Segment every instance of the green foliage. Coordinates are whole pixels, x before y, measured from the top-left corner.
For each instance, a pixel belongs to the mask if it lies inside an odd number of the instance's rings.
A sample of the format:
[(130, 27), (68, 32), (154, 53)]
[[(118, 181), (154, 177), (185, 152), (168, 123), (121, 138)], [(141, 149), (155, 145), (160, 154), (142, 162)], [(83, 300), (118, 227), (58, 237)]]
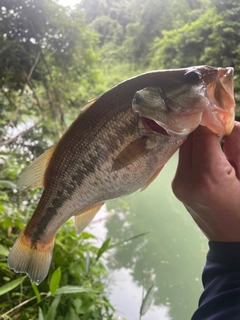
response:
[(106, 84), (97, 65), (101, 56), (94, 50), (98, 40), (97, 35), (91, 31), (86, 24), (81, 9), (72, 11), (57, 4), (53, 1), (23, 0), (2, 0), (0, 10), (0, 157), (0, 286), (1, 290), (0, 303), (1, 314), (12, 318), (25, 319), (43, 319), (112, 319), (113, 309), (109, 302), (105, 292), (104, 279), (106, 269), (99, 258), (105, 252), (94, 246), (95, 239), (91, 234), (83, 233), (80, 238), (76, 238), (72, 221), (65, 225), (57, 237), (51, 269), (47, 279), (38, 287), (30, 282), (26, 277), (21, 277), (8, 269), (6, 258), (15, 238), (27, 223), (35, 208), (42, 191), (37, 189), (19, 194), (16, 189), (16, 184), (19, 174), (30, 162), (53, 144), (61, 135), (87, 101), (106, 90)]
[(12, 0), (4, 0), (1, 4), (0, 44), (1, 48), (0, 57), (0, 125), (0, 132), (1, 136), (0, 144), (5, 145), (11, 143), (11, 139), (21, 131), (26, 131), (26, 135), (32, 137), (33, 131), (37, 126), (35, 142), (39, 140), (42, 134), (49, 137), (51, 143), (55, 141), (57, 135), (60, 136), (67, 126), (66, 122), (72, 121), (74, 117), (78, 115), (81, 107), (90, 99), (101, 93), (104, 89), (104, 82), (96, 65), (99, 60), (99, 56), (94, 49), (97, 37), (86, 25), (81, 10), (70, 11), (52, 1), (22, 0), (18, 1)]
[(143, 298), (140, 310), (140, 316), (144, 315), (149, 309), (152, 303), (154, 295), (154, 285), (152, 284), (147, 291), (145, 297)]
[(2, 295), (6, 293), (7, 293), (12, 290), (18, 286), (23, 282), (26, 277), (26, 276), (19, 278), (9, 282), (5, 285), (0, 288), (0, 295)]
[[(39, 312), (39, 318), (48, 319), (82, 319), (113, 319), (113, 308), (108, 301), (105, 291), (105, 287), (103, 278), (107, 273), (105, 268), (99, 258), (109, 248), (110, 238), (99, 248), (95, 246), (95, 238), (90, 234), (83, 232), (81, 236), (76, 239), (73, 222), (69, 221), (62, 229), (57, 238), (54, 252), (52, 265), (48, 277), (38, 286), (31, 284), (26, 276), (20, 277), (8, 269), (6, 263), (2, 264), (0, 271), (1, 284), (0, 291), (0, 301), (1, 313), (10, 316), (10, 318), (18, 317), (18, 319), (34, 319), (35, 315)], [(85, 263), (88, 256), (90, 266), (87, 274), (85, 271)], [(13, 243), (12, 237), (8, 241), (11, 246)], [(4, 258), (0, 261), (5, 262), (7, 258)], [(21, 311), (24, 307), (24, 313)], [(18, 290), (20, 284), (20, 292)]]
[(209, 20), (214, 16), (215, 19), (213, 9), (209, 10), (198, 19), (190, 23), (185, 24), (180, 28), (162, 32), (163, 36), (162, 38), (156, 38), (152, 47), (152, 55), (151, 63), (154, 68), (173, 68), (186, 67), (192, 65), (198, 65), (201, 61), (201, 56), (203, 48), (202, 46), (204, 41), (208, 38), (209, 34), (211, 34), (211, 25)]
[(207, 6), (202, 8), (202, 12), (193, 20), (189, 22), (184, 21), (182, 27), (166, 31), (162, 31), (162, 36), (157, 37), (151, 47), (150, 59), (152, 68), (165, 68), (186, 67), (192, 65), (197, 65), (206, 64), (216, 66), (231, 66), (235, 68), (235, 91), (237, 104), (240, 100), (240, 84), (239, 80), (240, 62), (240, 36), (238, 31), (240, 27), (239, 17), (240, 11), (240, 3), (236, 1), (226, 1), (217, 1), (209, 2)]
[[(83, 0), (73, 9), (63, 7), (52, 0), (2, 0), (0, 11), (0, 220), (0, 305), (1, 313), (9, 313), (10, 318), (27, 319), (112, 319), (113, 310), (105, 294), (104, 277), (107, 273), (102, 261), (104, 252), (113, 247), (117, 247), (137, 237), (126, 231), (126, 240), (120, 240), (112, 245), (109, 238), (97, 249), (93, 235), (83, 233), (80, 238), (76, 238), (71, 221), (65, 225), (58, 234), (51, 269), (47, 279), (38, 287), (24, 277), (19, 277), (7, 268), (6, 258), (16, 236), (25, 226), (36, 206), (42, 191), (37, 189), (19, 194), (16, 189), (16, 182), (21, 171), (34, 159), (55, 143), (87, 102), (121, 81), (142, 72), (154, 69), (182, 67), (193, 65), (206, 64), (218, 66), (233, 66), (235, 70), (235, 83), (236, 101), (240, 102), (240, 87), (239, 76), (240, 66), (239, 1), (225, 0), (170, 0)], [(136, 244), (129, 247), (136, 251)]]
[(59, 283), (61, 279), (61, 269), (59, 266), (53, 273), (51, 278), (50, 281), (49, 287), (50, 289), (51, 294), (53, 295), (55, 294), (57, 289), (59, 285)]

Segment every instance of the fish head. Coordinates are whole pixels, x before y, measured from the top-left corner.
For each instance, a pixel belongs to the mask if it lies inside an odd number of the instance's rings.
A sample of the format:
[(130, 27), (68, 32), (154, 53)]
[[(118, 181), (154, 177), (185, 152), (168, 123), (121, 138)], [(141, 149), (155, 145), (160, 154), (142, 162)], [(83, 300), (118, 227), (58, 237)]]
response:
[(161, 81), (154, 86), (144, 88), (136, 92), (132, 102), (133, 111), (137, 113), (149, 128), (163, 134), (174, 136), (186, 136), (200, 125), (206, 126), (215, 133), (221, 136), (230, 134), (234, 125), (234, 109), (235, 105), (233, 87), (233, 75), (234, 71), (232, 67), (222, 68), (216, 68), (208, 66), (199, 66), (182, 69), (159, 71), (164, 73), (161, 77)]

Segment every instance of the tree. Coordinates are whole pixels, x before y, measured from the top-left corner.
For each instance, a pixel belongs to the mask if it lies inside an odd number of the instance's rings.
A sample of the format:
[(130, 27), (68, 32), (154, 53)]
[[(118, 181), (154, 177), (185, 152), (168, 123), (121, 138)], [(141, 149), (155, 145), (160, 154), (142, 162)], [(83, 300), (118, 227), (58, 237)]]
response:
[(240, 36), (238, 31), (240, 27), (238, 16), (240, 12), (240, 4), (236, 1), (215, 1), (205, 9), (203, 14), (193, 21), (183, 24), (181, 28), (165, 31), (162, 38), (156, 38), (151, 48), (151, 67), (165, 68), (186, 67), (192, 65), (198, 65), (205, 64), (222, 67), (227, 66), (231, 66), (235, 68), (236, 77), (235, 78), (235, 96), (237, 104), (240, 100), (240, 86), (238, 74), (239, 70)]
[(99, 259), (100, 256), (92, 235), (84, 233), (80, 238), (76, 238), (73, 224), (70, 222), (62, 228), (57, 237), (52, 266), (48, 277), (38, 288), (30, 283), (26, 277), (22, 277), (7, 268), (6, 258), (15, 238), (26, 224), (35, 208), (42, 190), (34, 190), (17, 194), (16, 183), (19, 173), (35, 158), (56, 141), (87, 101), (105, 90), (105, 84), (97, 67), (99, 56), (95, 50), (96, 36), (88, 27), (80, 10), (71, 11), (51, 1), (25, 0), (2, 0), (0, 11), (0, 148), (0, 256), (1, 260), (0, 271), (0, 305), (1, 313), (22, 319), (33, 319), (39, 313), (39, 319), (62, 319), (66, 318), (77, 319), (112, 319), (113, 309), (107, 299), (104, 285), (101, 279), (107, 272)]

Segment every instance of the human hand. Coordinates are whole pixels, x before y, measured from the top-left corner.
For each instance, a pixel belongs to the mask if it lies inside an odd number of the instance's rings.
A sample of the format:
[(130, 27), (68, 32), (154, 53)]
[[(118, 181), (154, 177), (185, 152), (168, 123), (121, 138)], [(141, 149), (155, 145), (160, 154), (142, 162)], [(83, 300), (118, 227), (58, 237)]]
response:
[(172, 188), (175, 195), (185, 206), (197, 224), (209, 240), (225, 242), (240, 242), (240, 123), (236, 122), (233, 131), (228, 137), (224, 138), (224, 146), (223, 151), (220, 145), (220, 141), (217, 136), (205, 127), (200, 126), (192, 133), (189, 136), (185, 143), (180, 147), (178, 168), (174, 179), (172, 183)]

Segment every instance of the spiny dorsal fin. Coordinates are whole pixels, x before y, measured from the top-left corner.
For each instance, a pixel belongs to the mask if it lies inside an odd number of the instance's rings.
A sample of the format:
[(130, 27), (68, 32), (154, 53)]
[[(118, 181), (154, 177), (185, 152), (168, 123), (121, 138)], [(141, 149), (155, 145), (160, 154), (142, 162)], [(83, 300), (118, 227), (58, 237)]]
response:
[(144, 191), (156, 178), (161, 171), (164, 165), (160, 167), (152, 176), (147, 182), (148, 183), (146, 183), (142, 186), (141, 191)]
[(17, 187), (21, 190), (31, 189), (33, 188), (40, 187), (44, 187), (44, 176), (50, 160), (55, 150), (56, 146), (55, 144), (54, 146), (45, 152), (39, 157), (35, 160), (20, 174), (19, 179), (17, 183)]
[(80, 116), (81, 114), (81, 113), (85, 111), (87, 109), (97, 101), (99, 97), (96, 97), (92, 99), (88, 101), (88, 102), (81, 110)]
[(147, 135), (136, 140), (131, 143), (119, 154), (114, 163), (112, 167), (112, 172), (123, 168), (131, 164), (139, 159), (148, 153), (150, 150), (147, 146), (148, 139)]
[(76, 234), (79, 235), (87, 226), (93, 219), (104, 203), (105, 202), (103, 202), (87, 210), (76, 215), (75, 216), (75, 224)]

